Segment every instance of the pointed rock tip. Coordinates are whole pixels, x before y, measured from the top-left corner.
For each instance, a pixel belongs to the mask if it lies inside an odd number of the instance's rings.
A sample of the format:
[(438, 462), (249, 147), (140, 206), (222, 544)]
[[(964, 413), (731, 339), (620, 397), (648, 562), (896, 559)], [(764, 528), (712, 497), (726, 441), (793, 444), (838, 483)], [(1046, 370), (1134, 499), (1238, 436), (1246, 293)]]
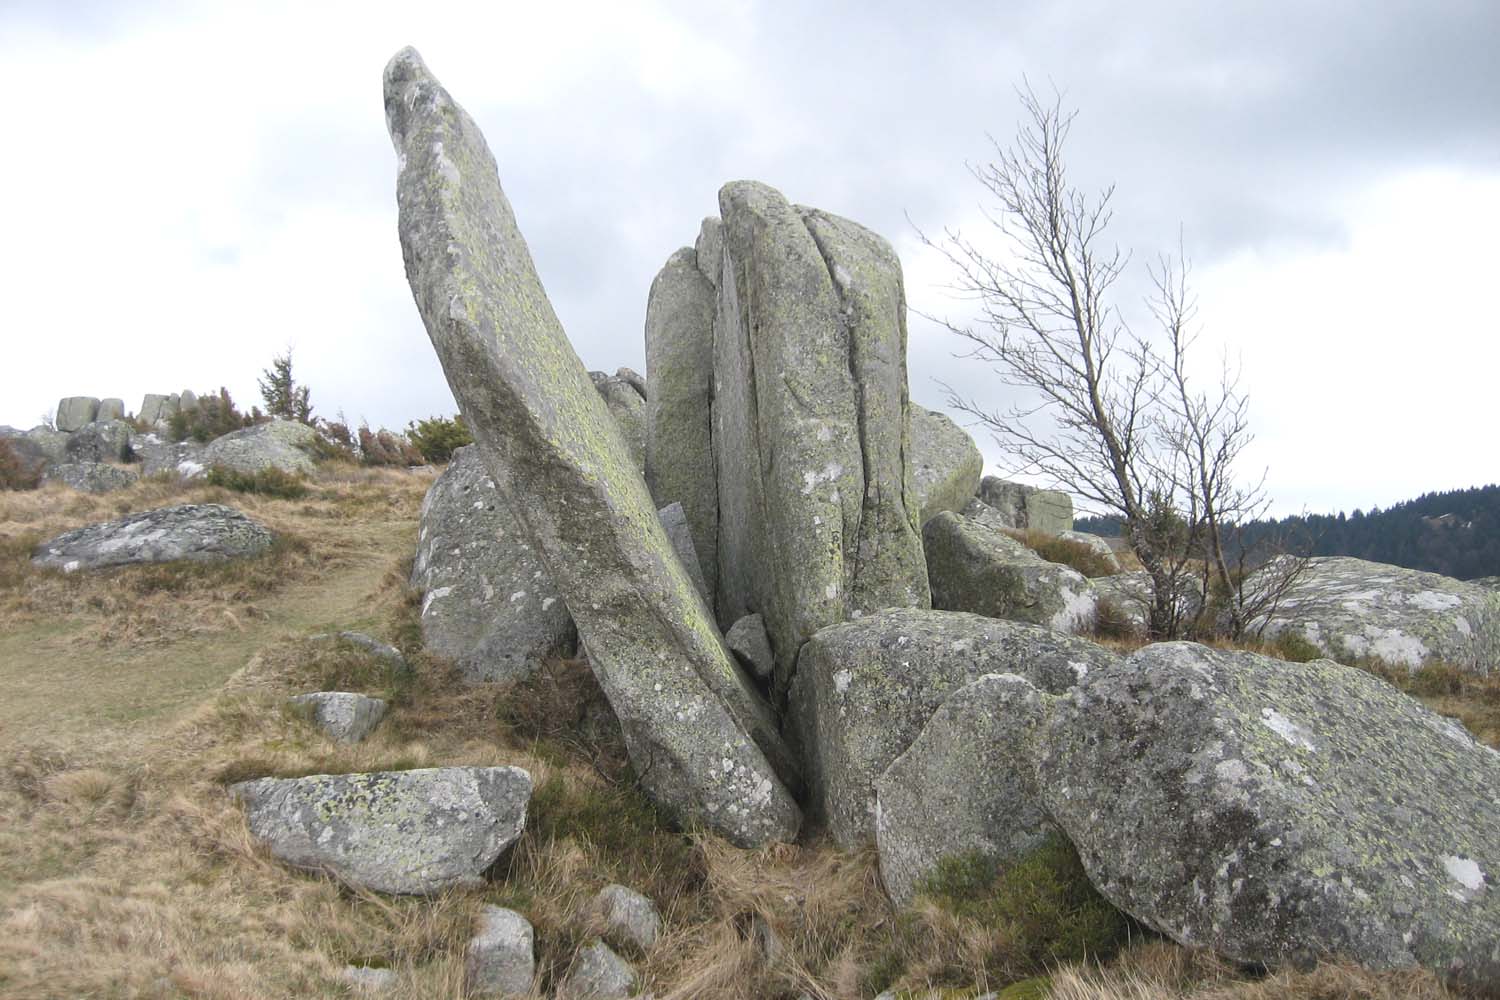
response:
[(384, 72), (384, 83), (388, 94), (393, 89), (420, 77), (430, 79), (431, 75), (418, 51), (413, 46), (406, 46), (393, 55), (386, 65)]

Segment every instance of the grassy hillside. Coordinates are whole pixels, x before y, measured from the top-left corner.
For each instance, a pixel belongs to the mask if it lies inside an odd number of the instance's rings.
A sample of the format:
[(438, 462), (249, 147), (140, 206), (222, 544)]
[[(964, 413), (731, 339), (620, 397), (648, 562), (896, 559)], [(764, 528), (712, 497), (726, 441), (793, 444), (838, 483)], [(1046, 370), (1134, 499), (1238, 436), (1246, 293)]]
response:
[[(398, 998), (462, 997), (462, 954), (479, 906), (491, 902), (523, 910), (537, 927), (538, 996), (546, 996), (578, 946), (599, 930), (587, 901), (604, 885), (618, 880), (650, 895), (664, 911), (666, 935), (650, 954), (632, 956), (657, 998), (870, 997), (885, 987), (1013, 987), (1006, 997), (1449, 997), (1428, 974), (1369, 974), (1337, 965), (1260, 979), (1161, 941), (1112, 913), (1080, 881), (1071, 850), (1053, 850), (1005, 871), (949, 871), (912, 910), (898, 915), (885, 902), (873, 857), (815, 843), (744, 852), (703, 833), (674, 831), (636, 791), (609, 710), (584, 662), (557, 662), (523, 686), (467, 685), (419, 649), (416, 596), (405, 586), (427, 474), (336, 468), (322, 472), (305, 498), (276, 499), (152, 481), (100, 498), (58, 489), (0, 494), (0, 840), (0, 998), (129, 997), (260, 998), (348, 996), (338, 971), (350, 963), (395, 969)], [(246, 777), (502, 762), (528, 768), (537, 784), (525, 834), (484, 887), (427, 899), (385, 898), (283, 868), (253, 842), (223, 786)], [(278, 531), (280, 542), (266, 557), (227, 567), (138, 567), (96, 576), (65, 576), (29, 565), (35, 542), (71, 527), (169, 503), (206, 501), (235, 505)], [(392, 710), (368, 741), (352, 748), (327, 743), (284, 699), (317, 688), (365, 691), (390, 699)], [(353, 627), (401, 645), (417, 670), (397, 675), (358, 648), (311, 636)], [(1120, 950), (1100, 968), (1083, 957)], [(763, 927), (781, 942), (767, 954)]]

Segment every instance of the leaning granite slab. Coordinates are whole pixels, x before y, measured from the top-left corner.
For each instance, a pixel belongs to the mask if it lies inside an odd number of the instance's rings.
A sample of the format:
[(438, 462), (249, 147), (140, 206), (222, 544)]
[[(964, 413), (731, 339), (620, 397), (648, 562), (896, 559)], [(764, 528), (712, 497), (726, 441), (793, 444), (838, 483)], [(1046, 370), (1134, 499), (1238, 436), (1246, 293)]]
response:
[(717, 294), (714, 286), (701, 270), (697, 252), (685, 247), (674, 253), (653, 280), (648, 297), (645, 325), (645, 347), (647, 364), (646, 423), (646, 478), (655, 502), (661, 506), (676, 502), (682, 505), (694, 542), (704, 580), (715, 600), (718, 588), (718, 494), (712, 441), (713, 359), (713, 324)]
[(292, 697), (288, 702), (309, 712), (313, 723), (335, 742), (354, 743), (362, 741), (374, 728), (384, 716), (388, 704), (384, 700), (350, 692), (327, 691), (309, 693)]
[(453, 887), (479, 886), (484, 873), (522, 832), (533, 785), (529, 773), (517, 767), (448, 767), (389, 772), (312, 776), (288, 779), (265, 778), (231, 785), (230, 794), (244, 804), (249, 829), (280, 860), (296, 868), (327, 873), (356, 886), (394, 894), (428, 895)]
[(1020, 530), (1036, 530), (1050, 535), (1073, 529), (1072, 497), (1063, 491), (1042, 489), (986, 475), (982, 480), (976, 495), (979, 500), (999, 512), (1009, 528)]
[(911, 404), (911, 461), (914, 486), (920, 507), (920, 522), (923, 526), (941, 511), (960, 512), (975, 495), (981, 481), (983, 458), (972, 437), (945, 414)]
[(399, 227), (407, 275), (420, 313), (456, 400), (505, 501), (550, 570), (574, 618), (594, 670), (620, 721), (624, 740), (644, 788), (665, 808), (745, 846), (793, 838), (800, 824), (800, 811), (767, 755), (789, 772), (793, 766), (768, 711), (726, 649), (715, 622), (676, 556), (621, 432), (564, 334), (543, 289), (498, 178), (495, 162), (477, 126), (432, 76), (415, 51), (407, 48), (390, 60), (383, 79), (387, 122), (398, 156)]
[(682, 503), (674, 502), (662, 507), (658, 512), (658, 517), (684, 569), (703, 599), (711, 604), (713, 598), (701, 570), (701, 565), (688, 521)]
[(1073, 842), (1093, 883), (1112, 903), (1174, 940), (1245, 963), (1304, 963), (1332, 953), (1373, 968), (1423, 965), (1463, 980), (1493, 985), (1500, 975), (1500, 753), (1475, 742), (1466, 730), (1365, 672), (1325, 660), (1298, 664), (1184, 643), (1147, 646), (1110, 671), (1091, 674), (1074, 694), (1057, 700), (1036, 737), (1038, 782), (1047, 812)]
[(69, 572), (145, 563), (156, 563), (183, 560), (202, 562), (221, 561), (258, 555), (271, 547), (274, 537), (267, 528), (237, 510), (218, 504), (169, 506), (134, 514), (113, 521), (81, 527), (41, 543), (33, 553), (32, 563)]
[(1062, 631), (1079, 633), (1091, 630), (1094, 625), (1096, 598), (1089, 580), (1070, 567), (1045, 560), (1018, 541), (984, 520), (944, 511), (928, 522), (923, 533), (934, 607), (1047, 626)]
[(819, 631), (803, 648), (791, 694), (791, 727), (803, 753), (810, 818), (824, 822), (839, 845), (854, 846), (875, 840), (876, 783), (889, 766), (915, 741), (934, 713), (953, 691), (990, 673), (1013, 673), (1025, 678), (1042, 691), (1061, 693), (1091, 674), (1110, 669), (1118, 660), (1115, 654), (1090, 641), (1040, 627), (956, 612), (891, 609)]
[(97, 462), (72, 462), (50, 466), (44, 473), (44, 481), (61, 483), (75, 490), (92, 493), (106, 493), (128, 487), (138, 480), (138, 473), (133, 469)]
[(750, 613), (762, 614), (777, 661), (776, 691), (785, 692), (799, 647), (818, 629), (882, 607), (930, 605), (918, 523), (919, 509), (907, 459), (909, 424), (905, 360), (905, 302), (899, 262), (886, 240), (848, 220), (791, 204), (772, 187), (738, 180), (721, 187), (722, 259), (714, 332), (713, 444), (719, 496), (719, 622), (729, 624)]
[(207, 468), (218, 466), (242, 473), (251, 474), (272, 468), (291, 474), (310, 474), (316, 469), (310, 452), (318, 432), (302, 422), (274, 419), (269, 421), (226, 434), (208, 443), (202, 451), (198, 461)]
[(1483, 675), (1500, 668), (1500, 591), (1440, 575), (1347, 557), (1314, 557), (1265, 625), (1266, 634), (1299, 633), (1333, 659), (1373, 656), (1391, 665), (1414, 669), (1437, 660)]
[(420, 511), (417, 552), (410, 579), (411, 587), (422, 592), (421, 625), (425, 648), (453, 661), (466, 679), (476, 682), (518, 680), (532, 675), (547, 658), (573, 656), (578, 637), (568, 608), (521, 524), (509, 511), (491, 473), (473, 445), (456, 449), (448, 466), (428, 490)]
[(989, 674), (953, 692), (935, 712), (916, 740), (892, 764), (876, 782), (876, 836), (881, 874), (889, 895), (898, 904), (909, 904), (923, 880), (933, 874), (945, 857), (976, 854), (997, 862), (1013, 861), (1038, 847), (1056, 828), (1042, 807), (1034, 766), (1034, 737), (1045, 711), (1042, 693), (1023, 678), (1013, 674)]

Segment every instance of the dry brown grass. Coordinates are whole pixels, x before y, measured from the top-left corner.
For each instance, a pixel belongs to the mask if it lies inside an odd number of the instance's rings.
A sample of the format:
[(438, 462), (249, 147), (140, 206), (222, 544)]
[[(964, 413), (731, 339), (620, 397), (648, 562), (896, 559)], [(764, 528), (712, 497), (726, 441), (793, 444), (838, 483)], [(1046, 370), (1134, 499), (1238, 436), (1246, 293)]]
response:
[[(700, 831), (678, 831), (635, 788), (610, 711), (584, 662), (558, 662), (520, 686), (464, 685), (446, 665), (417, 653), (416, 598), (404, 588), (425, 478), (369, 468), (334, 467), (321, 473), (308, 497), (294, 502), (151, 482), (105, 498), (52, 490), (0, 497), (0, 662), (0, 678), (11, 698), (0, 740), (0, 997), (183, 997), (247, 999), (349, 995), (337, 973), (348, 963), (393, 968), (396, 998), (462, 997), (462, 953), (481, 905), (508, 905), (525, 912), (536, 928), (539, 966), (533, 997), (548, 996), (580, 945), (601, 932), (590, 901), (610, 881), (628, 884), (654, 899), (664, 915), (664, 938), (647, 954), (630, 955), (659, 999), (869, 998), (875, 973), (919, 995), (962, 996), (953, 985), (1000, 987), (1031, 969), (999, 961), (1007, 946), (996, 923), (928, 901), (903, 914), (893, 911), (882, 890), (873, 852), (845, 853), (819, 841), (745, 852)], [(504, 763), (528, 768), (536, 785), (525, 833), (483, 887), (425, 899), (385, 898), (284, 868), (255, 843), (223, 786), (254, 776)], [(148, 506), (204, 500), (227, 501), (306, 543), (267, 574), (181, 577), (177, 589), (151, 584), (152, 573), (133, 570), (76, 580), (35, 573), (22, 558), (30, 539)], [(1051, 996), (1064, 997), (1448, 997), (1430, 975), (1366, 973), (1338, 965), (1260, 979), (1167, 944), (1148, 941), (1108, 963), (1051, 969)], [(365, 743), (329, 744), (285, 698), (316, 687), (367, 691), (391, 700), (388, 716)], [(418, 670), (402, 676), (355, 648), (308, 637), (342, 627), (361, 627), (406, 649)], [(162, 674), (172, 691), (149, 693), (144, 707), (109, 717), (64, 712), (76, 703), (114, 703)], [(158, 605), (190, 624), (153, 619)], [(213, 616), (234, 615), (239, 626), (217, 624)]]

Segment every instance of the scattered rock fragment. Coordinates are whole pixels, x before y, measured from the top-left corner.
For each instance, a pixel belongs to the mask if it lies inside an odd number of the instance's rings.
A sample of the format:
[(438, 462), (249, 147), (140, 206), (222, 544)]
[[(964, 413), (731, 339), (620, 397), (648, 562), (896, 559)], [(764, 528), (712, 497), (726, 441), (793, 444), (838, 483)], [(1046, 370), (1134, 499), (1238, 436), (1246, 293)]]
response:
[(572, 966), (557, 987), (557, 1000), (627, 1000), (632, 996), (637, 978), (634, 968), (600, 940), (582, 949), (576, 956)]
[(473, 996), (500, 998), (530, 994), (535, 971), (534, 931), (530, 921), (516, 911), (495, 906), (484, 906), (479, 915), (477, 932), (467, 945), (465, 956), (466, 985)]
[(649, 951), (661, 935), (662, 921), (656, 906), (648, 897), (623, 885), (612, 884), (599, 891), (594, 904), (602, 919), (604, 927), (604, 936), (616, 946), (632, 948), (642, 953)]
[(338, 742), (353, 743), (362, 741), (380, 721), (388, 706), (384, 700), (350, 692), (316, 692), (295, 696), (289, 699), (292, 704), (306, 707), (311, 713), (312, 721), (330, 738)]
[(774, 657), (762, 618), (757, 613), (743, 617), (734, 623), (725, 635), (726, 644), (756, 679), (762, 682), (770, 681), (774, 668)]

